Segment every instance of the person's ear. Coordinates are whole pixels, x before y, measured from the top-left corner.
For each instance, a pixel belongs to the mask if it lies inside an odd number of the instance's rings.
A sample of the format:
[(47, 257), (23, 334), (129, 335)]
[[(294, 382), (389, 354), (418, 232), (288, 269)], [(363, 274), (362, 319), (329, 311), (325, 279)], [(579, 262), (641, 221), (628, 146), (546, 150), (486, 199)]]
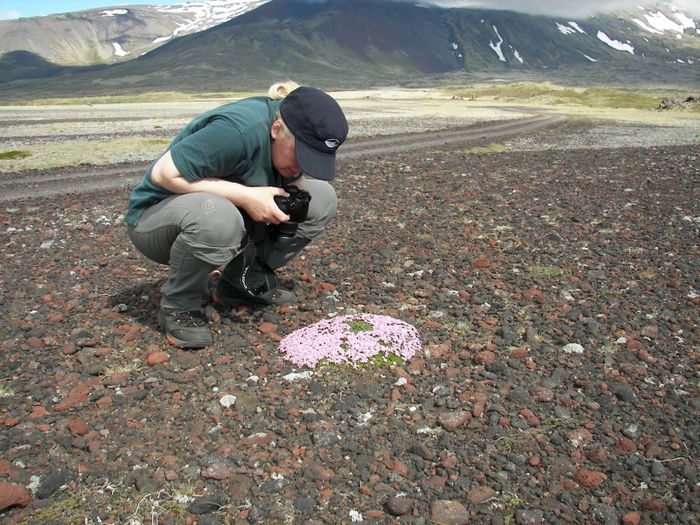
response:
[(273, 123), (271, 127), (271, 132), (270, 130), (271, 138), (274, 140), (278, 139), (281, 136), (282, 132), (282, 123), (281, 119), (277, 118)]

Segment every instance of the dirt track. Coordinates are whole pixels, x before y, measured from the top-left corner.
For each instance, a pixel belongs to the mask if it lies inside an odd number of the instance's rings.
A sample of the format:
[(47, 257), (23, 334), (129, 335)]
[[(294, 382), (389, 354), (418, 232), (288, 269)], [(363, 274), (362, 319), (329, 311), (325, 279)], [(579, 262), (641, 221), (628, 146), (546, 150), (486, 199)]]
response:
[[(422, 147), (438, 147), (450, 144), (466, 144), (487, 139), (491, 139), (523, 133), (562, 122), (568, 117), (560, 115), (537, 115), (521, 119), (483, 123), (469, 128), (435, 131), (405, 135), (383, 136), (360, 140), (349, 140), (338, 153), (339, 159), (349, 159), (409, 151)], [(41, 197), (71, 193), (80, 193), (134, 185), (143, 175), (148, 163), (132, 163), (127, 165), (102, 167), (95, 166), (63, 168), (37, 171), (21, 174), (17, 177), (0, 179), (0, 202), (33, 197)]]

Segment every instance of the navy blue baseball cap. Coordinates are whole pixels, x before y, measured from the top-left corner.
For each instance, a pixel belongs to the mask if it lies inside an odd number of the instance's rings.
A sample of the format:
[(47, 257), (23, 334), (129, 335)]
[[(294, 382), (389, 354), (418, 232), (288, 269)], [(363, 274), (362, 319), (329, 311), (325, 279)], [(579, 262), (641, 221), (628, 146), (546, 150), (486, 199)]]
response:
[(295, 137), (295, 146), (297, 161), (304, 172), (313, 178), (329, 181), (335, 177), (335, 161), (337, 148), (345, 141), (348, 131), (348, 126), (346, 118), (338, 103), (330, 96), (317, 88), (307, 87), (300, 87), (295, 89), (284, 98), (280, 106), (280, 113), (286, 125)]

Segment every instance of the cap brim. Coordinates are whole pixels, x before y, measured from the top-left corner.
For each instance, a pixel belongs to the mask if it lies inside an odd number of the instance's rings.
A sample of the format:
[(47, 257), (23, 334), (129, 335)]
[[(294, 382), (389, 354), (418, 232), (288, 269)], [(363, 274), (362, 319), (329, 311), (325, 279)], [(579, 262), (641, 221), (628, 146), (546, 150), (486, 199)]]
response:
[(335, 154), (326, 154), (318, 151), (310, 147), (300, 140), (296, 139), (295, 149), (298, 164), (302, 168), (303, 172), (313, 178), (328, 181), (332, 180), (335, 176), (336, 172), (336, 158)]

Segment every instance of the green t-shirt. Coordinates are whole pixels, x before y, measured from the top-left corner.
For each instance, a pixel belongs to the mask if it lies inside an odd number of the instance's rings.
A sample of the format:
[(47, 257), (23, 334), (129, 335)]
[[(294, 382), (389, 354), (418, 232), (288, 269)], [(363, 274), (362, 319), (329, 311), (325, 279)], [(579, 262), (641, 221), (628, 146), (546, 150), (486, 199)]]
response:
[[(281, 186), (281, 177), (272, 166), (270, 129), (281, 102), (264, 97), (254, 97), (227, 104), (204, 113), (188, 124), (171, 142), (170, 151), (175, 165), (182, 176), (190, 181), (213, 177), (229, 180), (250, 186)], [(154, 184), (151, 179), (152, 164), (144, 178), (131, 192), (125, 221), (134, 226), (146, 208), (172, 195), (169, 191)]]

